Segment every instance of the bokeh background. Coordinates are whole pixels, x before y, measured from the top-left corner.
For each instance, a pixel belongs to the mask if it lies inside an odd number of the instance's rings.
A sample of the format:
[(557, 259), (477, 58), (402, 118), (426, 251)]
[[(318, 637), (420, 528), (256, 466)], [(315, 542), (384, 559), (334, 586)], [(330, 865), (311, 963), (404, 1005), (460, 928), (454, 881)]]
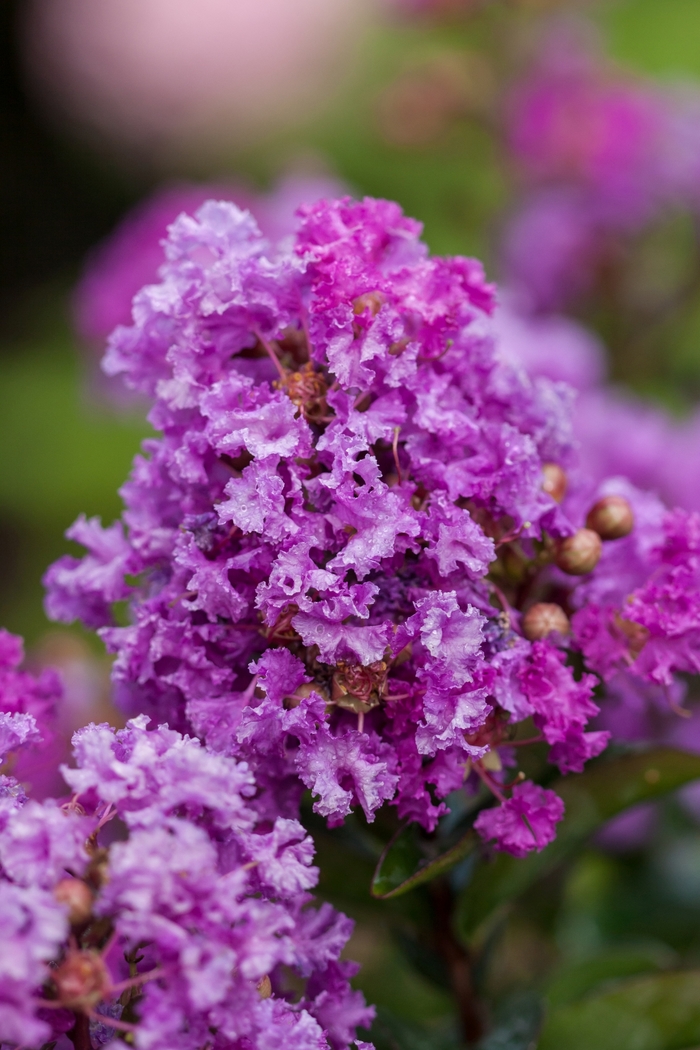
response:
[[(32, 661), (59, 663), (71, 685), (74, 724), (108, 712), (107, 660), (97, 639), (49, 624), (43, 613), (41, 576), (50, 562), (71, 548), (63, 532), (81, 512), (110, 522), (120, 513), (119, 489), (148, 426), (143, 408), (100, 377), (98, 362), (109, 322), (119, 320), (130, 281), (146, 279), (159, 236), (184, 201), (193, 207), (213, 189), (251, 207), (273, 236), (289, 228), (295, 203), (333, 188), (392, 198), (425, 224), (425, 238), (434, 252), (478, 255), (505, 289), (504, 336), (530, 367), (573, 379), (592, 407), (580, 426), (641, 482), (694, 509), (700, 501), (700, 1), (685, 0), (308, 0), (6, 0), (0, 7), (0, 624), (26, 637)], [(661, 805), (636, 810), (569, 864), (528, 890), (500, 925), (484, 982), (489, 999), (515, 1020), (492, 1050), (532, 1047), (541, 993), (563, 1017), (559, 1049), (688, 1050), (699, 1042), (677, 1028), (623, 1044), (614, 1019), (636, 1015), (635, 999), (613, 998), (626, 982), (700, 963), (700, 834), (693, 799), (675, 797)], [(377, 1046), (416, 1050), (454, 1046), (452, 1009), (438, 965), (420, 936), (422, 899), (414, 894), (395, 906), (371, 904), (367, 891), (378, 847), (366, 828), (351, 823), (341, 835), (317, 829), (327, 894), (360, 920), (350, 955), (363, 961), (362, 987), (382, 1009)], [(566, 328), (569, 358), (554, 338), (563, 319), (586, 328)], [(151, 255), (145, 272), (138, 269), (147, 241)]]

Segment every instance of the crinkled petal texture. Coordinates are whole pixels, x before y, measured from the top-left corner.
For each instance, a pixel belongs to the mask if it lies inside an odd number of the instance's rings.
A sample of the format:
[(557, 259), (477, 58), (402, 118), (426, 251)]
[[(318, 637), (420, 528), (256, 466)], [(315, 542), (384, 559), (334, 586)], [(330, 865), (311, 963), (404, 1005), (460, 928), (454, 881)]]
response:
[(13, 777), (0, 776), (0, 827), (4, 822), (6, 817), (25, 796), (21, 784), (33, 786), (41, 791), (50, 785), (59, 762), (61, 747), (57, 732), (57, 705), (62, 696), (62, 686), (56, 671), (47, 668), (37, 675), (19, 669), (24, 656), (22, 639), (0, 628), (0, 763), (11, 762)]
[[(95, 624), (116, 657), (113, 673), (119, 702), (128, 714), (145, 713), (248, 763), (258, 785), (254, 808), (265, 820), (295, 819), (303, 786), (311, 789), (317, 810), (334, 825), (359, 805), (369, 821), (386, 801), (431, 830), (446, 808), (443, 800), (492, 745), (482, 732), (497, 708), (515, 722), (538, 711), (556, 763), (572, 771), (603, 747), (606, 737), (583, 733), (592, 706), (588, 679), (576, 685), (554, 655), (548, 662), (549, 697), (529, 698), (517, 676), (532, 647), (494, 602), (489, 574), (504, 542), (570, 535), (576, 525), (543, 489), (543, 463), (572, 463), (571, 392), (561, 383), (531, 379), (496, 353), (489, 327), (495, 294), (475, 259), (429, 257), (417, 224), (390, 201), (339, 199), (301, 208), (296, 236), (274, 247), (264, 241), (251, 217), (229, 203), (211, 201), (171, 225), (159, 282), (143, 289), (134, 300), (132, 325), (114, 330), (104, 367), (153, 400), (150, 421), (162, 436), (146, 443), (122, 492), (126, 507), (121, 523), (107, 529), (81, 519), (70, 534), (89, 549), (83, 561), (63, 559), (47, 573), (47, 607), (53, 616)], [(129, 627), (113, 627), (110, 605), (126, 599), (132, 608)], [(116, 798), (125, 788), (111, 759), (104, 775)], [(160, 775), (157, 761), (143, 770), (143, 784)], [(148, 817), (138, 807), (124, 818), (144, 825)], [(174, 776), (167, 789), (177, 799), (180, 781)], [(123, 798), (137, 799), (140, 781)]]
[[(215, 1029), (221, 1048), (292, 1046), (301, 1050), (344, 1050), (353, 1042), (357, 1025), (370, 1026), (374, 1013), (348, 983), (356, 968), (338, 958), (352, 930), (352, 922), (326, 904), (315, 909), (309, 891), (317, 882), (313, 845), (298, 821), (282, 817), (262, 823), (250, 800), (256, 788), (247, 767), (163, 726), (150, 732), (144, 715), (117, 732), (107, 726), (89, 726), (75, 735), (75, 767), (64, 771), (76, 796), (70, 806), (32, 802), (17, 807), (0, 833), (0, 930), (4, 936), (0, 964), (0, 1042), (39, 1044), (52, 1034), (36, 1001), (48, 995), (66, 1005), (71, 1028), (73, 1011), (87, 1010), (91, 1003), (76, 1002), (76, 977), (69, 995), (47, 963), (61, 960), (65, 968), (93, 949), (79, 942), (86, 928), (82, 917), (69, 934), (67, 906), (53, 895), (58, 883), (79, 884), (110, 946), (100, 981), (101, 1013), (112, 1018), (129, 959), (154, 977), (137, 990), (135, 1044), (145, 1050), (197, 1050)], [(100, 828), (114, 818), (124, 823), (124, 834), (106, 848), (100, 846)], [(291, 967), (304, 983), (305, 993), (290, 1001), (283, 969)], [(55, 1030), (67, 1010), (48, 1011)]]
[(564, 817), (564, 803), (554, 792), (526, 781), (514, 787), (511, 797), (498, 806), (481, 811), (475, 822), (475, 827), (486, 840), (493, 840), (496, 849), (508, 852), (517, 857), (523, 857), (534, 848), (539, 852), (554, 839), (556, 824)]

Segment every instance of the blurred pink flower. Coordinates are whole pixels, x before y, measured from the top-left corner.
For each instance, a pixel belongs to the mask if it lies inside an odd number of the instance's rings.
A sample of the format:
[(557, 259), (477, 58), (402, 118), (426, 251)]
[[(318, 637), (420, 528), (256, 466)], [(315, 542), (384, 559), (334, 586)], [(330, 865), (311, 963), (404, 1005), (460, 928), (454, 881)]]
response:
[(26, 7), (24, 37), (27, 68), (47, 104), (113, 144), (155, 160), (191, 153), (220, 153), (229, 147), (302, 121), (322, 108), (352, 64), (372, 0), (182, 0), (32, 0)]
[(574, 432), (579, 444), (580, 471), (596, 484), (606, 477), (623, 476), (640, 488), (655, 491), (668, 506), (700, 511), (700, 408), (696, 408), (684, 418), (675, 418), (659, 405), (607, 382), (604, 348), (596, 336), (582, 325), (561, 315), (531, 315), (520, 310), (521, 299), (513, 293), (504, 295), (493, 321), (500, 358), (521, 365), (531, 377), (543, 376), (556, 382), (566, 382), (578, 392), (573, 413)]
[(528, 176), (540, 180), (561, 180), (587, 183), (612, 207), (618, 207), (633, 220), (648, 207), (655, 191), (660, 159), (658, 151), (666, 117), (663, 96), (656, 90), (608, 71), (594, 48), (588, 46), (579, 27), (572, 32), (571, 25), (556, 25), (545, 38), (534, 68), (512, 94), (509, 118), (509, 138), (513, 154)]

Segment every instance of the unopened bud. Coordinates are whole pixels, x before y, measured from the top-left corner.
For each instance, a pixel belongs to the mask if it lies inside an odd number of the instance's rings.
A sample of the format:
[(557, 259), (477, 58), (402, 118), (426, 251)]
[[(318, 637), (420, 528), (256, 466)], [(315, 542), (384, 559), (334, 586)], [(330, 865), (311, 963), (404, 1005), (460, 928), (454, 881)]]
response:
[(108, 997), (110, 985), (109, 973), (101, 955), (91, 950), (70, 951), (64, 960), (52, 974), (59, 1000), (68, 1009), (88, 1011), (104, 998)]
[(528, 640), (533, 641), (545, 639), (552, 631), (564, 635), (569, 634), (570, 626), (568, 617), (558, 604), (540, 602), (532, 606), (524, 615), (521, 622), (523, 633)]
[(559, 544), (555, 560), (558, 567), (567, 574), (574, 575), (583, 575), (592, 571), (599, 561), (602, 550), (602, 544), (601, 539), (597, 532), (587, 528), (581, 528), (574, 535), (566, 538)]
[(624, 497), (612, 495), (599, 499), (589, 511), (586, 521), (586, 527), (594, 531), (604, 540), (613, 540), (625, 537), (631, 532), (634, 526), (634, 517), (632, 509), (629, 503)]
[(559, 465), (552, 463), (545, 463), (543, 466), (543, 478), (542, 488), (555, 502), (560, 503), (565, 494), (567, 486), (567, 477), (565, 472)]
[(269, 975), (264, 975), (257, 984), (257, 990), (261, 999), (267, 999), (271, 997), (272, 993), (272, 987)]
[(54, 896), (59, 903), (66, 906), (68, 910), (68, 918), (71, 925), (78, 925), (87, 921), (91, 917), (93, 901), (93, 894), (84, 881), (70, 876), (59, 881), (54, 888)]

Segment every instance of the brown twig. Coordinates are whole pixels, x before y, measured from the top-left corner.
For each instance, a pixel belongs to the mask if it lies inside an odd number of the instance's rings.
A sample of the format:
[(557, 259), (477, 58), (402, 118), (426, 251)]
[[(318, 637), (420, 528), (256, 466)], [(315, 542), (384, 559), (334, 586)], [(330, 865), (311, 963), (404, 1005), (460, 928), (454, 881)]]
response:
[(453, 929), (453, 918), (454, 904), (453, 893), (446, 879), (436, 879), (430, 884), (435, 920), (435, 947), (445, 963), (453, 993), (455, 997), (463, 1036), (467, 1045), (474, 1045), (484, 1034), (484, 1023), (483, 1008), (477, 997), (472, 978), (472, 960), (470, 954), (455, 936)]
[(89, 1019), (86, 1014), (79, 1012), (75, 1012), (75, 1024), (67, 1033), (68, 1037), (73, 1044), (76, 1050), (92, 1050), (89, 1027)]

